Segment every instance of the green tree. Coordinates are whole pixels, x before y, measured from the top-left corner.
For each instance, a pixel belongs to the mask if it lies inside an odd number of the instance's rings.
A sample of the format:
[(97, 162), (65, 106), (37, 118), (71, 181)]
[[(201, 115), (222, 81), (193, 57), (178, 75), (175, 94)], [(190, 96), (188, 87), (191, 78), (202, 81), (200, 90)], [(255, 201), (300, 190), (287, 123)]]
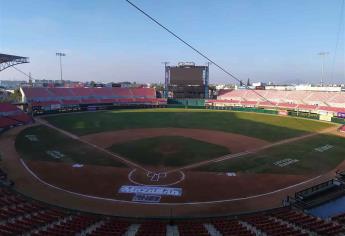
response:
[(13, 93), (10, 93), (7, 97), (6, 95), (1, 97), (0, 98), (0, 102), (7, 102), (11, 103), (15, 102), (19, 102), (21, 101), (21, 97), (22, 97), (19, 89), (15, 89)]

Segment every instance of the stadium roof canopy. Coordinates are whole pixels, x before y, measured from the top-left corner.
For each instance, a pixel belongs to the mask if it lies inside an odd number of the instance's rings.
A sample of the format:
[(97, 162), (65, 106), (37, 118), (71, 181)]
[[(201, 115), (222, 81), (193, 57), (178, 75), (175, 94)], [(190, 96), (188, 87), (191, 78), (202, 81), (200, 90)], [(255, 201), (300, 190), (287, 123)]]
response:
[(18, 64), (29, 63), (29, 59), (28, 57), (24, 57), (12, 55), (2, 54), (0, 52), (0, 71), (4, 70), (5, 69)]

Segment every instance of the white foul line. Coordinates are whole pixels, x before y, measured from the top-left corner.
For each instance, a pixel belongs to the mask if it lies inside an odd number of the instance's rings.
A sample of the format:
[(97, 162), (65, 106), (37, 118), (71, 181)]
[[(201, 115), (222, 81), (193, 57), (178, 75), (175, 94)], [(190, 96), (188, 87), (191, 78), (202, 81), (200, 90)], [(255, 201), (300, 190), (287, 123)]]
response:
[(78, 141), (93, 147), (94, 148), (111, 156), (114, 158), (115, 158), (128, 165), (133, 166), (137, 168), (141, 169), (147, 172), (150, 171), (135, 163), (124, 158), (119, 155), (107, 150), (87, 141), (82, 139), (77, 136), (59, 128), (47, 122), (46, 122), (39, 118), (36, 118), (37, 121), (42, 124), (63, 134), (74, 139), (78, 140)]
[(61, 188), (48, 183), (43, 180), (36, 175), (26, 164), (23, 160), (24, 159), (20, 159), (21, 163), (28, 172), (41, 183), (50, 187), (64, 192), (83, 197), (93, 199), (109, 201), (113, 202), (126, 203), (140, 205), (172, 205), (176, 206), (181, 205), (195, 205), (212, 204), (217, 203), (234, 202), (236, 201), (252, 199), (265, 196), (271, 195), (297, 186), (302, 185), (322, 177), (322, 175), (320, 175), (302, 182), (284, 188), (278, 189), (274, 191), (256, 195), (254, 195), (246, 197), (236, 198), (221, 200), (212, 201), (198, 202), (173, 203), (150, 203), (134, 202), (125, 200), (121, 200), (109, 198), (97, 197), (95, 196), (78, 193)]

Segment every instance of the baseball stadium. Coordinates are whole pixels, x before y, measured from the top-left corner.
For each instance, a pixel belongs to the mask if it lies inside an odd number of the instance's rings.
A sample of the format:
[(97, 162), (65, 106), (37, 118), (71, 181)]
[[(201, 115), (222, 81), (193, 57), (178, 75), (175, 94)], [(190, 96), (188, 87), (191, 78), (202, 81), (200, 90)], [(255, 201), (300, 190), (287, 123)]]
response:
[[(10, 182), (2, 188), (2, 218), (15, 219), (0, 226), (3, 235), (21, 234), (29, 231), (35, 235), (73, 235), (77, 233), (84, 235), (259, 235), (264, 233), (268, 235), (332, 235), (345, 233), (341, 214), (329, 221), (307, 214), (307, 210), (344, 194), (345, 146), (344, 126), (345, 102), (345, 92), (335, 92), (242, 90), (222, 91), (216, 99), (184, 98), (157, 98), (155, 88), (49, 88), (21, 87), (23, 110), (12, 104), (1, 104), (1, 125), (3, 133), (0, 138), (1, 164), (4, 179)], [(190, 79), (189, 66), (182, 65), (182, 71), (169, 73), (167, 88), (182, 91), (184, 85), (194, 83), (195, 78)], [(193, 90), (205, 91), (204, 73), (198, 73), (200, 88)], [(191, 97), (196, 94), (186, 89), (183, 96)]]
[[(345, 235), (345, 91), (279, 90), (248, 86), (241, 81), (129, 1), (128, 2), (208, 61), (207, 65), (198, 65), (193, 62), (181, 62), (175, 66), (165, 63), (161, 89), (147, 86), (99, 86), (35, 86), (31, 84), (19, 88), (21, 101), (0, 103), (0, 235), (43, 236), (47, 235), (58, 236), (207, 236), (270, 236)], [(241, 84), (235, 89), (221, 89), (217, 91), (210, 84), (212, 78), (209, 72), (210, 63)], [(0, 72), (30, 62), (28, 57), (0, 54)], [(60, 56), (61, 82), (62, 73)]]

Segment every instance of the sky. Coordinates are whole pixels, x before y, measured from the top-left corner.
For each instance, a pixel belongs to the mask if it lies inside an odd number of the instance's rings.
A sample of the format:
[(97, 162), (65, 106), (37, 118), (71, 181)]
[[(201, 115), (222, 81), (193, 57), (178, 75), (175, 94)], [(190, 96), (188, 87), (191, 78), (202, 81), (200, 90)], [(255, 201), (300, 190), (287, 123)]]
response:
[[(249, 77), (252, 82), (261, 81), (280, 83), (298, 82), (316, 83), (321, 80), (322, 58), (317, 54), (322, 51), (329, 52), (324, 64), (324, 82), (329, 83), (345, 83), (344, 13), (341, 18), (342, 0), (207, 0), (131, 0), (137, 5), (240, 79), (246, 81)], [(14, 1), (0, 0), (0, 53), (18, 55), (30, 57), (30, 63), (16, 66), (27, 73), (31, 72), (34, 79), (60, 79), (60, 71), (56, 52), (64, 52), (67, 56), (62, 58), (64, 80), (92, 81), (90, 80), (109, 82), (132, 81), (148, 83), (164, 81), (164, 67), (162, 62), (167, 61), (173, 66), (182, 61), (191, 61), (203, 66), (207, 61), (153, 23), (124, 0), (18, 0)], [(210, 83), (231, 83), (236, 82), (211, 64), (210, 69)], [(0, 80), (26, 80), (25, 76), (12, 68), (0, 72)]]

